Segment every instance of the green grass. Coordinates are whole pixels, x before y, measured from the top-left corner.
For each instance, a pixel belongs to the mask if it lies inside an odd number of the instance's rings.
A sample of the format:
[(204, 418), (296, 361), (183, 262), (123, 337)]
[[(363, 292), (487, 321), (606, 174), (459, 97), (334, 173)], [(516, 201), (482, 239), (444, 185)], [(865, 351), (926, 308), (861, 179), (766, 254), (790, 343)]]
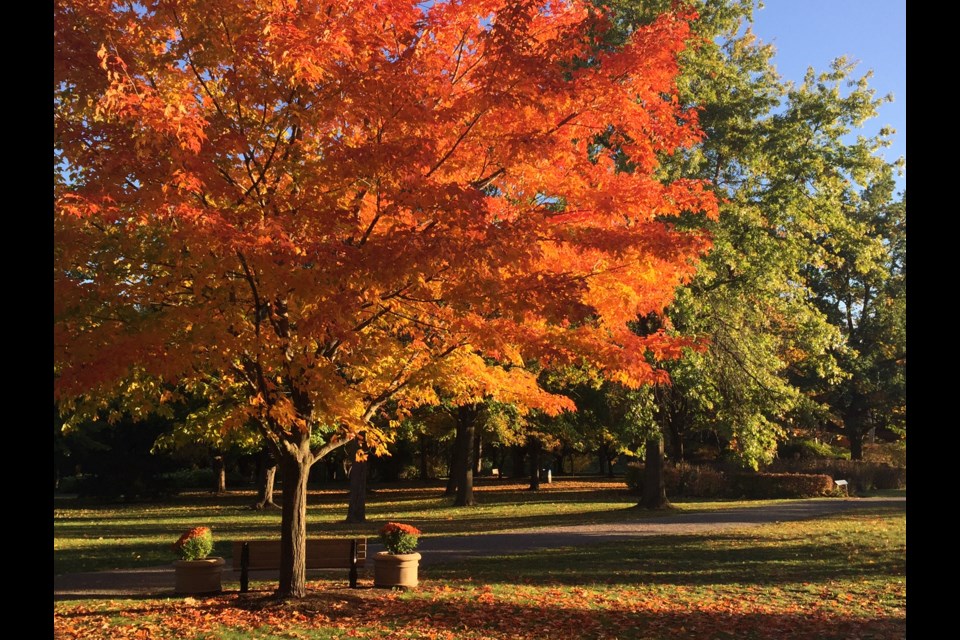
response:
[(890, 498), (901, 497), (906, 498), (906, 488), (901, 488), (899, 489), (887, 489), (873, 490), (860, 493), (858, 497), (883, 497)]
[(55, 602), (55, 626), (59, 638), (130, 637), (251, 640), (257, 639), (397, 638), (494, 639), (561, 638), (780, 639), (901, 638), (905, 636), (905, 514), (902, 508), (864, 510), (826, 518), (723, 531), (715, 535), (659, 536), (628, 541), (480, 559), (421, 569), (421, 588), (407, 592), (344, 588), (342, 577), (310, 582), (311, 592), (302, 600), (283, 602), (269, 598), (269, 585), (244, 596), (235, 593), (202, 600), (182, 599)]
[[(312, 536), (337, 537), (361, 536), (375, 537), (380, 524), (392, 520), (415, 524), (426, 536), (479, 534), (514, 529), (623, 521), (660, 515), (631, 508), (638, 499), (628, 494), (622, 480), (598, 479), (580, 479), (541, 484), (541, 492), (528, 492), (524, 484), (490, 481), (477, 483), (478, 507), (455, 508), (440, 484), (424, 487), (384, 486), (369, 493), (366, 510), (368, 523), (358, 525), (342, 523), (347, 510), (347, 490), (311, 490), (308, 501), (308, 533)], [(237, 538), (279, 537), (280, 511), (255, 511), (247, 508), (254, 500), (253, 492), (233, 492), (222, 497), (198, 492), (155, 503), (99, 505), (70, 498), (54, 498), (54, 574), (166, 564), (174, 559), (170, 546), (187, 528), (203, 525), (213, 528), (216, 555), (230, 556), (230, 541)], [(679, 502), (674, 505), (678, 513), (772, 503), (778, 501), (725, 502)]]

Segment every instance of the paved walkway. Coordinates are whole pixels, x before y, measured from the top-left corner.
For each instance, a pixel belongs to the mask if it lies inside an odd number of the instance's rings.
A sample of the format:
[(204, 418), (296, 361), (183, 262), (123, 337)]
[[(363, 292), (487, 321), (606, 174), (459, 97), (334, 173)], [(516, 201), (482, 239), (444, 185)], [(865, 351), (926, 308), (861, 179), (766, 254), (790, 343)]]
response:
[[(418, 550), (424, 554), (420, 564), (426, 566), (457, 561), (472, 557), (505, 555), (537, 549), (584, 545), (656, 535), (698, 535), (729, 529), (782, 521), (800, 520), (829, 515), (853, 509), (879, 507), (906, 507), (906, 497), (900, 498), (864, 498), (799, 500), (778, 504), (673, 515), (628, 522), (537, 528), (483, 535), (422, 538)], [(172, 565), (155, 567), (71, 574), (54, 576), (54, 600), (88, 598), (151, 597), (171, 595), (174, 581)], [(274, 572), (251, 572), (251, 580), (276, 580), (278, 575)], [(227, 568), (222, 576), (225, 583), (239, 581), (239, 573)], [(374, 542), (370, 550), (371, 554), (379, 550), (379, 544)]]

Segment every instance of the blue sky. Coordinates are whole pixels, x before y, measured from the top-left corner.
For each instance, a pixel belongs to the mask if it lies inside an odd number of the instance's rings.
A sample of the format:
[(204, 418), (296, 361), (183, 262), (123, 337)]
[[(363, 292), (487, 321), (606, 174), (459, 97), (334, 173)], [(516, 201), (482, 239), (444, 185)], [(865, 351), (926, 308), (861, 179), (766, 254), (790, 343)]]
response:
[[(876, 119), (867, 123), (865, 130), (872, 134), (885, 124), (896, 130), (891, 147), (882, 150), (884, 157), (890, 162), (906, 154), (906, 0), (765, 0), (763, 9), (756, 11), (753, 31), (762, 40), (776, 47), (775, 65), (784, 78), (800, 82), (809, 65), (819, 71), (827, 69), (832, 60), (841, 55), (859, 61), (857, 72), (875, 71), (870, 84), (881, 95), (892, 93), (895, 101), (882, 106)], [(899, 189), (905, 189), (905, 172), (898, 182)]]

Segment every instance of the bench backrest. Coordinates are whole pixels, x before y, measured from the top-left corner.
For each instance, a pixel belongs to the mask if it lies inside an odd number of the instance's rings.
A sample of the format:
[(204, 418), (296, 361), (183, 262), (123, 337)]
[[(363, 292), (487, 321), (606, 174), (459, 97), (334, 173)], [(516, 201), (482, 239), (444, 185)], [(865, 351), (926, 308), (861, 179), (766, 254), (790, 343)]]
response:
[[(365, 564), (367, 549), (366, 537), (353, 539), (306, 539), (306, 569), (342, 568), (349, 569), (351, 565), (351, 543), (357, 541), (357, 562), (360, 567)], [(278, 569), (280, 561), (280, 540), (248, 540), (246, 541), (234, 541), (232, 545), (232, 568), (239, 570), (241, 566), (242, 543), (247, 542), (249, 546), (249, 562), (248, 566), (250, 570), (267, 569)]]

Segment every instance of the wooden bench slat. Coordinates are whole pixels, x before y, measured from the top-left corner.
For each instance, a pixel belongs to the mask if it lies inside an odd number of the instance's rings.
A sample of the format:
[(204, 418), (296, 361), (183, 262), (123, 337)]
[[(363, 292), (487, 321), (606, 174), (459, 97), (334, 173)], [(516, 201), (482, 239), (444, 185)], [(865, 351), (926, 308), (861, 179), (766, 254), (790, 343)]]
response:
[[(306, 569), (349, 569), (351, 586), (356, 587), (356, 569), (365, 565), (367, 548), (366, 538), (354, 539), (307, 539), (306, 544), (306, 556), (305, 561)], [(232, 542), (232, 568), (241, 571), (241, 591), (244, 592), (249, 570), (260, 570), (279, 569), (280, 560), (280, 540), (248, 540)], [(246, 562), (242, 561), (246, 544)], [(356, 563), (353, 557), (354, 545), (356, 549)]]
[[(306, 543), (306, 569), (341, 568), (350, 568), (351, 564), (350, 556), (352, 539), (308, 539)], [(248, 540), (246, 541), (234, 541), (232, 545), (232, 568), (240, 569), (241, 550), (244, 542), (249, 543), (249, 570), (278, 569), (280, 560), (280, 540)], [(366, 538), (357, 538), (357, 560), (359, 565), (364, 565), (366, 560), (367, 543)]]

